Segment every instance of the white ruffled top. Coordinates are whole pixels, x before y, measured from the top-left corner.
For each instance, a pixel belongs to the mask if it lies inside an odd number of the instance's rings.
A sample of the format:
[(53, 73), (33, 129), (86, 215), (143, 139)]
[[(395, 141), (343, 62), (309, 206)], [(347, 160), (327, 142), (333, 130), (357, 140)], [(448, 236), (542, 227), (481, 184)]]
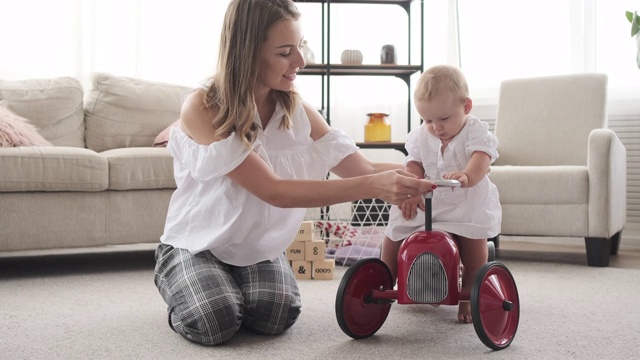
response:
[[(280, 177), (300, 179), (323, 179), (331, 169), (357, 150), (355, 143), (342, 131), (333, 129), (315, 142), (310, 136), (311, 126), (301, 103), (294, 111), (292, 129), (282, 129), (278, 127), (284, 111), (279, 104), (266, 129), (260, 131), (252, 149), (247, 148), (235, 133), (223, 140), (207, 145), (197, 144), (177, 127), (171, 130), (168, 146), (174, 160), (174, 174), (177, 186), (170, 202), (164, 231), (160, 242), (179, 248), (184, 248), (194, 254), (204, 251), (209, 251), (220, 260), (231, 265), (246, 266), (266, 260), (272, 260), (283, 253), (292, 241), (306, 213), (304, 208), (279, 208), (269, 205), (228, 178), (226, 174), (234, 169), (253, 151), (259, 154)], [(260, 126), (260, 119), (256, 114), (255, 122)]]
[[(432, 226), (434, 230), (441, 230), (470, 238), (485, 239), (500, 234), (502, 213), (497, 187), (492, 183), (488, 175), (471, 188), (455, 188), (441, 187), (434, 190), (432, 201)], [(404, 162), (415, 161), (422, 163), (426, 175), (431, 179), (440, 179), (447, 172), (464, 170), (473, 153), (478, 150), (487, 153), (491, 158), (491, 164), (498, 158), (498, 140), (489, 130), (488, 124), (469, 114), (464, 126), (458, 135), (453, 138), (443, 152), (441, 151), (442, 143), (440, 139), (430, 133), (424, 124), (412, 130), (407, 137), (406, 147), (408, 154)], [(405, 220), (397, 206), (391, 206), (389, 222), (384, 234), (394, 241), (402, 240), (414, 232), (424, 230), (425, 220), (423, 211), (418, 209), (418, 215), (413, 219)]]

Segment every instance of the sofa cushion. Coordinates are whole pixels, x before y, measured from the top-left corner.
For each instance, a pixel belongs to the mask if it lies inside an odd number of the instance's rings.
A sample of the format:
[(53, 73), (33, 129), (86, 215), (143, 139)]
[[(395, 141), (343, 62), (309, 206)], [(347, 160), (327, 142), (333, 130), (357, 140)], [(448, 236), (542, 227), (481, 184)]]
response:
[(131, 147), (141, 147), (152, 146), (155, 138), (161, 131), (178, 119), (183, 98), (190, 89), (182, 86), (142, 80), (134, 78), (118, 77), (103, 73), (95, 73), (92, 78), (92, 87), (85, 105), (86, 117), (86, 139), (87, 147), (99, 152), (112, 149)]
[(543, 205), (558, 204), (588, 204), (589, 186), (588, 170), (586, 166), (492, 166), (489, 176), (498, 189), (501, 204), (539, 204)]
[(38, 129), (28, 120), (14, 113), (6, 107), (6, 101), (0, 101), (0, 147), (31, 146), (48, 146), (52, 145), (38, 133)]
[(0, 80), (0, 101), (5, 101), (8, 108), (18, 115), (30, 120), (39, 130), (40, 135), (53, 144), (60, 146), (85, 147), (84, 136), (85, 129), (83, 103), (83, 88), (77, 79), (69, 77), (57, 77), (59, 78), (15, 81)]
[(108, 188), (108, 164), (106, 159), (95, 152), (84, 148), (53, 146), (43, 146), (41, 147), (14, 147), (0, 148), (0, 192), (39, 191), (102, 191)]
[(175, 189), (176, 185), (173, 172), (173, 159), (167, 148), (157, 147), (140, 147), (138, 148), (131, 148), (115, 149), (102, 152), (100, 155), (107, 159), (109, 166), (109, 190), (161, 189), (166, 188)]

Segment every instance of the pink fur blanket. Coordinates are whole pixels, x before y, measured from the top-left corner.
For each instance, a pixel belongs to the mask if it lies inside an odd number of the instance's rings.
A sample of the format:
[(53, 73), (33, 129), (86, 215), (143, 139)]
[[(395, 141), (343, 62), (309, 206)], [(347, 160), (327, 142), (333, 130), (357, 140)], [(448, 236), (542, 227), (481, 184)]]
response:
[(0, 147), (36, 146), (50, 146), (51, 144), (38, 133), (38, 129), (26, 119), (14, 113), (6, 107), (6, 103), (0, 100)]

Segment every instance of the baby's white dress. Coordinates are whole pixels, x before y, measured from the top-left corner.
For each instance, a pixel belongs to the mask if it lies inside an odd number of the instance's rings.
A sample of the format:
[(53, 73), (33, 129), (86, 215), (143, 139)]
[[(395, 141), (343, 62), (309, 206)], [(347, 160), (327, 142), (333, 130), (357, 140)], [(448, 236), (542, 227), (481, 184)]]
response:
[[(470, 188), (439, 187), (433, 191), (432, 206), (432, 229), (440, 230), (470, 238), (484, 239), (494, 237), (500, 233), (502, 212), (497, 188), (490, 180), (490, 176), (486, 175), (478, 184)], [(431, 179), (440, 179), (447, 172), (464, 170), (473, 153), (480, 150), (491, 156), (491, 164), (498, 158), (497, 146), (499, 141), (489, 130), (488, 124), (471, 115), (467, 115), (465, 127), (453, 138), (443, 153), (440, 149), (442, 144), (439, 138), (429, 133), (425, 124), (413, 129), (407, 136), (406, 148), (408, 153), (405, 162), (415, 161), (423, 163), (426, 176)], [(414, 232), (424, 230), (425, 226), (425, 213), (418, 208), (418, 215), (409, 221), (403, 218), (401, 210), (395, 204), (390, 210), (388, 225), (385, 230), (385, 235), (396, 242), (402, 240)]]

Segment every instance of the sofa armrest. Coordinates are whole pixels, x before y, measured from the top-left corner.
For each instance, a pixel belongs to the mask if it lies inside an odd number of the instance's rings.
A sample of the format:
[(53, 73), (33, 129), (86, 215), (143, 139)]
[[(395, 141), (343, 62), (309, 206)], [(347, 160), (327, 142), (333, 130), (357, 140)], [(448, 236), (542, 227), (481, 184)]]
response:
[(610, 129), (602, 128), (590, 131), (588, 143), (588, 156), (587, 160), (589, 177), (589, 237), (598, 237), (609, 238), (616, 233), (622, 230), (626, 222), (626, 149), (614, 131)]

